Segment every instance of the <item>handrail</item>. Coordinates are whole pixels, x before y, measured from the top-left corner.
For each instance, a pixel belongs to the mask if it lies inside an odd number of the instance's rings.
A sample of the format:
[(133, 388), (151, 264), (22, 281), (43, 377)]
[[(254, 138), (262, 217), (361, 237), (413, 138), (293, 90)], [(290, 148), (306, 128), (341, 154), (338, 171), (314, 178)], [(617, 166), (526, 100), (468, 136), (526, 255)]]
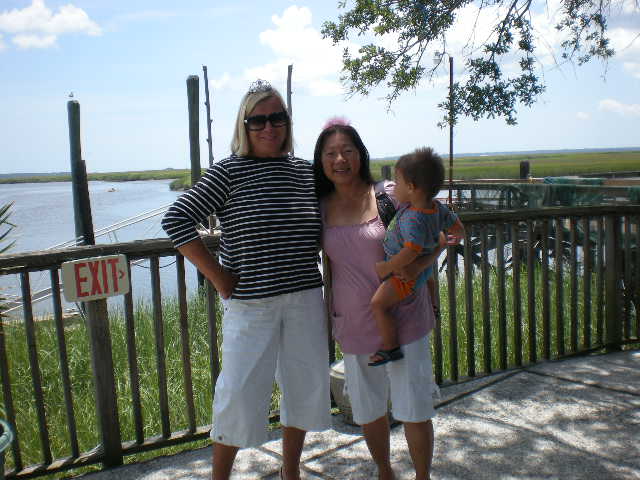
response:
[[(94, 236), (95, 238), (106, 235), (117, 230), (143, 221), (165, 213), (168, 208), (171, 204), (169, 204), (147, 211), (120, 221), (106, 227), (102, 227), (94, 232)], [(63, 248), (75, 245), (84, 238), (81, 236), (68, 241), (57, 244), (47, 248), (49, 250)]]

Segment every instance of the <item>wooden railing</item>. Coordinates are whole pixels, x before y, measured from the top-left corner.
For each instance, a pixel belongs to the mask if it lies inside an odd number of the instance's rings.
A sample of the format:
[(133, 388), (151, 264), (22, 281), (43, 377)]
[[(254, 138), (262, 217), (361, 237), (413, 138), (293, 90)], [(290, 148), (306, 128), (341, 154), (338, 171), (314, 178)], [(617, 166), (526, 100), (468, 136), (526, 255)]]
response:
[[(194, 403), (204, 388), (199, 384), (195, 393), (191, 367), (197, 356), (207, 356), (209, 387), (215, 383), (219, 369), (216, 294), (209, 284), (206, 290), (206, 351), (194, 351), (188, 318), (184, 260), (167, 240), (150, 240), (126, 243), (72, 248), (53, 252), (37, 252), (0, 256), (0, 274), (19, 277), (23, 299), (23, 319), (10, 327), (24, 329), (32, 394), (28, 403), (16, 404), (14, 359), (9, 357), (4, 335), (10, 324), (0, 324), (0, 370), (5, 411), (8, 422), (17, 427), (17, 436), (9, 452), (10, 466), (6, 478), (26, 478), (100, 462), (106, 467), (122, 464), (123, 456), (207, 437), (210, 422), (197, 418)], [(439, 279), (442, 316), (431, 339), (436, 380), (442, 384), (569, 355), (622, 348), (626, 344), (640, 342), (640, 206), (609, 207), (559, 208), (460, 214), (466, 228), (466, 237), (461, 247), (448, 247), (445, 269)], [(97, 447), (85, 452), (78, 439), (78, 414), (74, 396), (77, 380), (71, 371), (59, 289), (59, 268), (64, 261), (122, 253), (130, 261), (149, 258), (153, 325), (151, 338), (136, 339), (137, 320), (132, 291), (122, 299), (126, 349), (126, 366), (113, 366), (110, 335), (114, 332), (104, 311), (87, 322), (95, 390), (95, 412), (100, 430)], [(30, 294), (29, 272), (48, 272), (53, 296), (53, 320), (57, 347), (55, 354), (40, 352)], [(179, 335), (179, 365), (167, 364), (165, 327), (168, 319), (162, 307), (160, 257), (176, 258)], [(47, 388), (40, 374), (42, 362), (58, 362), (66, 425), (51, 425), (48, 419), (54, 406), (47, 404)], [(20, 433), (24, 426), (17, 419), (20, 409), (35, 408), (32, 417), (37, 418), (40, 462), (25, 465)], [(157, 414), (161, 420), (156, 432), (145, 421), (140, 376), (157, 376)], [(138, 351), (142, 341), (155, 346), (154, 372), (140, 371)], [(167, 370), (179, 368), (182, 380), (180, 400), (170, 400)], [(54, 435), (64, 436), (67, 452), (53, 452), (51, 446)], [(129, 386), (114, 385), (114, 369), (123, 368)], [(170, 422), (178, 410), (185, 413), (185, 426)], [(124, 419), (118, 405), (131, 404), (133, 415)], [(207, 236), (206, 243), (213, 252), (217, 247), (217, 238)], [(122, 430), (133, 432), (130, 438), (122, 438)]]

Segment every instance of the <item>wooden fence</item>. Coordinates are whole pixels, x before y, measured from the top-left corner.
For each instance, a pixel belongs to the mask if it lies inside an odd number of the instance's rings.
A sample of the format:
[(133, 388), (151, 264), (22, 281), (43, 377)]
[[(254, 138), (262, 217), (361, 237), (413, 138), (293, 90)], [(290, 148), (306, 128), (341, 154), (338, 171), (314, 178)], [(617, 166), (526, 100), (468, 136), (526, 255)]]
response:
[[(207, 357), (209, 385), (214, 385), (219, 369), (216, 294), (209, 284), (206, 290), (206, 351), (194, 351), (190, 329), (184, 260), (166, 239), (81, 247), (52, 252), (37, 252), (0, 256), (0, 275), (13, 275), (20, 281), (23, 300), (23, 319), (11, 328), (24, 329), (32, 394), (27, 405), (14, 401), (16, 367), (9, 355), (4, 337), (9, 324), (0, 323), (0, 370), (6, 418), (16, 429), (17, 435), (8, 454), (7, 478), (27, 478), (100, 462), (106, 467), (120, 465), (126, 455), (205, 438), (211, 425), (197, 420), (194, 404), (202, 392), (202, 385), (193, 386), (192, 365), (198, 355)], [(434, 372), (440, 385), (555, 358), (601, 350), (617, 350), (627, 344), (640, 342), (640, 206), (610, 206), (582, 208), (557, 208), (460, 214), (467, 231), (463, 245), (448, 247), (443, 274), (439, 278), (442, 317), (432, 337)], [(152, 298), (153, 338), (137, 339), (133, 291), (123, 297), (128, 389), (116, 384), (111, 349), (112, 322), (108, 322), (105, 302), (89, 302), (87, 327), (95, 392), (95, 410), (100, 428), (98, 447), (83, 452), (78, 439), (76, 405), (73, 400), (76, 381), (69, 362), (59, 287), (59, 268), (64, 261), (122, 253), (130, 260), (149, 259)], [(52, 302), (57, 354), (45, 356), (39, 350), (35, 315), (31, 303), (30, 272), (48, 272), (53, 295)], [(164, 330), (168, 320), (162, 305), (160, 257), (176, 258), (176, 272), (180, 354), (175, 366), (166, 363), (168, 339)], [(161, 419), (158, 431), (150, 431), (141, 400), (141, 373), (137, 349), (142, 341), (155, 345), (155, 364), (153, 374), (157, 379), (157, 414)], [(52, 425), (41, 375), (41, 361), (59, 362), (59, 375), (64, 397), (65, 425)], [(34, 407), (33, 417), (37, 419), (40, 461), (23, 461), (22, 425), (16, 412)], [(182, 382), (180, 398), (169, 400), (167, 370), (179, 368)], [(53, 454), (51, 445), (54, 434), (63, 436), (67, 451)], [(178, 410), (186, 413), (186, 428), (170, 421)], [(125, 420), (119, 408), (124, 404), (132, 404), (133, 416)], [(212, 252), (217, 248), (217, 238), (205, 238)], [(130, 438), (122, 438), (123, 430), (134, 432)]]

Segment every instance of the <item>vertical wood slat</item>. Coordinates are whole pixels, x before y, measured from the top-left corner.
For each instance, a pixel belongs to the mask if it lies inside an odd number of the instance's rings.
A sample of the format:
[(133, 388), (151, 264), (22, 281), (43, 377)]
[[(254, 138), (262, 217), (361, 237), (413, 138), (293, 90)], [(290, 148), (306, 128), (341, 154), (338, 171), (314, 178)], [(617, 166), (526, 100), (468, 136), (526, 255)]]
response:
[(4, 401), (4, 410), (8, 423), (14, 427), (14, 439), (11, 445), (14, 465), (17, 472), (23, 468), (20, 446), (20, 436), (16, 426), (16, 420), (15, 411), (11, 386), (11, 378), (4, 331), (4, 323), (0, 317), (0, 376), (2, 384), (3, 397)]
[(636, 337), (640, 338), (640, 215), (635, 218), (635, 246), (636, 244), (635, 253), (635, 272), (634, 293), (634, 297), (636, 317)]
[(555, 218), (555, 250), (554, 254), (555, 282), (555, 301), (556, 333), (556, 346), (559, 357), (563, 356), (565, 352), (564, 338), (563, 291), (563, 227), (561, 218)]
[(211, 283), (212, 282), (206, 281), (207, 308), (208, 330), (210, 347), (209, 352), (209, 356), (211, 376), (212, 386), (214, 386), (217, 380), (220, 370), (220, 362), (218, 350), (218, 331), (217, 322), (216, 301), (218, 293)]
[(451, 370), (450, 374), (452, 381), (457, 381), (459, 377), (458, 350), (456, 304), (456, 262), (457, 256), (453, 246), (447, 246), (447, 285), (449, 297), (448, 296), (449, 332), (449, 350), (450, 366)]
[(620, 218), (613, 215), (607, 215), (605, 218), (605, 262), (606, 266), (605, 275), (605, 339), (607, 352), (620, 350), (622, 338), (622, 325), (620, 311), (620, 289), (619, 278), (620, 266), (619, 262), (620, 236)]
[(196, 431), (195, 407), (194, 403), (191, 362), (190, 339), (187, 304), (184, 257), (180, 254), (176, 254), (177, 289), (179, 310), (179, 318), (181, 342), (181, 348), (184, 390), (186, 407), (187, 407), (188, 431), (192, 433)]
[(77, 433), (76, 421), (73, 406), (73, 398), (71, 390), (71, 386), (68, 359), (64, 329), (60, 291), (59, 275), (57, 269), (51, 269), (50, 273), (51, 289), (54, 319), (58, 349), (61, 376), (69, 437), (72, 456), (77, 459), (80, 455)]
[(158, 256), (150, 256), (150, 267), (152, 290), (153, 319), (155, 335), (156, 357), (158, 380), (159, 403), (160, 409), (162, 436), (164, 438), (169, 438), (171, 434), (169, 418), (169, 410), (167, 386), (167, 379), (165, 349), (164, 333), (162, 313), (162, 304), (160, 283), (159, 262)]
[(513, 305), (514, 351), (516, 366), (522, 366), (523, 362), (522, 355), (522, 312), (521, 303), (520, 260), (519, 233), (518, 222), (510, 224), (511, 231), (512, 249), (512, 259)]
[[(133, 408), (134, 426), (136, 441), (139, 445), (144, 443), (144, 439), (143, 416), (141, 402), (139, 372), (135, 331), (135, 322), (133, 306), (133, 291), (131, 285), (128, 293), (124, 295), (124, 312), (126, 335), (126, 339), (128, 366), (131, 392), (131, 400)], [(127, 266), (129, 278), (131, 278), (131, 263), (127, 260)]]
[(52, 455), (50, 445), (48, 427), (47, 428), (44, 397), (41, 374), (36, 343), (36, 335), (32, 309), (30, 284), (28, 271), (20, 273), (21, 281), (21, 290), (23, 302), (23, 310), (30, 368), (38, 421), (39, 433), (43, 456), (43, 462), (48, 465), (52, 463)]
[(473, 226), (465, 228), (464, 245), (464, 270), (465, 288), (466, 324), (467, 336), (466, 340), (467, 348), (467, 376), (474, 377), (476, 372), (475, 365), (475, 330), (473, 304), (473, 266), (471, 244), (471, 231)]
[(545, 218), (542, 222), (541, 237), (542, 235), (542, 278), (541, 282), (542, 296), (542, 325), (543, 347), (543, 357), (548, 360), (551, 358), (551, 324), (550, 319), (551, 315), (549, 269), (549, 221)]
[(122, 465), (123, 461), (122, 443), (118, 411), (111, 338), (108, 315), (107, 302), (105, 298), (84, 303), (87, 320), (87, 329), (89, 333), (92, 369), (96, 396), (96, 412), (98, 419), (103, 450), (101, 455), (103, 464), (105, 468)]
[(528, 324), (529, 328), (528, 332), (529, 348), (529, 362), (533, 363), (537, 362), (537, 336), (536, 313), (535, 309), (536, 301), (535, 268), (534, 235), (534, 226), (532, 221), (528, 220), (526, 224), (527, 228), (527, 277), (528, 287), (527, 291), (528, 299)]
[(592, 303), (591, 298), (592, 266), (592, 261), (590, 231), (590, 218), (586, 216), (582, 219), (583, 233), (583, 319), (584, 326), (583, 335), (583, 348), (588, 350), (591, 346), (591, 332), (592, 314), (591, 307)]
[[(434, 332), (432, 338), (433, 359), (434, 367), (434, 372), (437, 384), (442, 384), (443, 380), (443, 357), (442, 334), (441, 314), (435, 317)], [(433, 264), (433, 275), (436, 295), (434, 301), (440, 311), (441, 300), (440, 293), (439, 268), (438, 260), (436, 259)]]
[(488, 252), (488, 240), (487, 225), (481, 225), (481, 252), (482, 284), (482, 297), (483, 319), (483, 341), (484, 373), (491, 373), (492, 369), (492, 349), (491, 326), (491, 318), (490, 313), (491, 309), (490, 288), (490, 274)]
[(597, 261), (597, 306), (596, 313), (597, 335), (597, 341), (599, 345), (604, 345), (604, 259), (604, 224), (603, 217), (598, 217), (597, 222), (597, 251), (596, 255)]
[(498, 303), (498, 323), (499, 345), (499, 363), (500, 369), (504, 370), (508, 368), (507, 341), (507, 325), (506, 302), (505, 262), (504, 255), (504, 225), (499, 223), (496, 227), (496, 256)]
[(570, 284), (571, 288), (570, 297), (571, 304), (570, 309), (570, 332), (571, 352), (578, 352), (578, 283), (577, 260), (577, 223), (575, 217), (570, 217)]
[(630, 216), (624, 216), (624, 247), (623, 255), (624, 263), (622, 264), (624, 277), (624, 288), (622, 291), (624, 303), (623, 302), (624, 316), (623, 324), (624, 326), (624, 338), (627, 339), (631, 338), (631, 297), (633, 293), (631, 283), (632, 279), (631, 275), (633, 266), (632, 260), (631, 239), (631, 220)]

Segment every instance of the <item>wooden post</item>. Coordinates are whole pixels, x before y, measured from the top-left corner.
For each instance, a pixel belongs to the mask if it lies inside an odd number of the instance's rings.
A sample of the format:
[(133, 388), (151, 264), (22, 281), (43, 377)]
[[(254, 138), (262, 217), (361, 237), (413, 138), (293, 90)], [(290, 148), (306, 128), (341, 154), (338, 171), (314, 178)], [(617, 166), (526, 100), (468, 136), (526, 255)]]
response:
[[(211, 127), (212, 123), (210, 107), (210, 100), (208, 80), (207, 67), (203, 65), (203, 70), (205, 89), (205, 101), (207, 120), (207, 138), (209, 158), (208, 159), (208, 164), (210, 168), (212, 167), (214, 162), (214, 158), (212, 148), (212, 138)], [(216, 224), (216, 219), (215, 215), (209, 215), (209, 230), (212, 234)]]
[(199, 106), (198, 102), (199, 96), (199, 77), (195, 75), (191, 75), (187, 79), (188, 112), (189, 124), (189, 137), (190, 149), (191, 171), (191, 184), (194, 185), (199, 179), (201, 175), (199, 136)]
[(214, 158), (212, 150), (212, 142), (211, 125), (212, 123), (210, 110), (209, 89), (208, 82), (207, 67), (203, 65), (203, 71), (205, 87), (205, 101), (207, 120), (207, 138), (209, 157), (209, 167), (213, 167)]
[(68, 113), (71, 170), (75, 228), (76, 238), (76, 244), (81, 245), (91, 245), (95, 244), (94, 230), (93, 228), (89, 194), (85, 162), (82, 159), (80, 133), (80, 106), (78, 101), (72, 100), (67, 103)]
[(621, 348), (622, 336), (622, 320), (620, 300), (620, 290), (619, 278), (621, 253), (620, 244), (620, 218), (613, 215), (606, 215), (605, 220), (605, 330), (605, 344), (607, 352), (619, 351)]
[[(291, 89), (292, 75), (292, 71), (293, 65), (288, 65), (287, 86), (287, 109), (289, 117), (292, 121), (292, 102), (291, 97), (292, 93)], [(291, 154), (293, 155), (294, 151), (292, 145), (292, 149)]]
[[(112, 352), (106, 299), (87, 302), (83, 304), (87, 320), (87, 327), (89, 331), (93, 375), (96, 394), (96, 408), (104, 453), (104, 467), (122, 466), (123, 459), (112, 356)], [(92, 222), (85, 163), (81, 158), (80, 125), (80, 107), (78, 101), (68, 101), (69, 132), (76, 235), (80, 240), (79, 244), (94, 245), (95, 240)]]
[[(195, 75), (191, 75), (187, 79), (188, 114), (189, 124), (190, 159), (191, 161), (191, 186), (195, 185), (201, 176), (199, 137), (199, 77)], [(200, 287), (204, 286), (204, 277), (200, 271), (197, 272), (198, 284)]]
[(112, 347), (110, 334), (106, 299), (85, 302), (91, 350), (91, 357), (93, 374), (96, 393), (96, 407), (104, 452), (103, 464), (106, 468), (123, 465), (123, 458), (117, 402), (112, 354)]
[(386, 180), (392, 180), (391, 166), (389, 165), (385, 165), (381, 167), (381, 174), (383, 179)]

